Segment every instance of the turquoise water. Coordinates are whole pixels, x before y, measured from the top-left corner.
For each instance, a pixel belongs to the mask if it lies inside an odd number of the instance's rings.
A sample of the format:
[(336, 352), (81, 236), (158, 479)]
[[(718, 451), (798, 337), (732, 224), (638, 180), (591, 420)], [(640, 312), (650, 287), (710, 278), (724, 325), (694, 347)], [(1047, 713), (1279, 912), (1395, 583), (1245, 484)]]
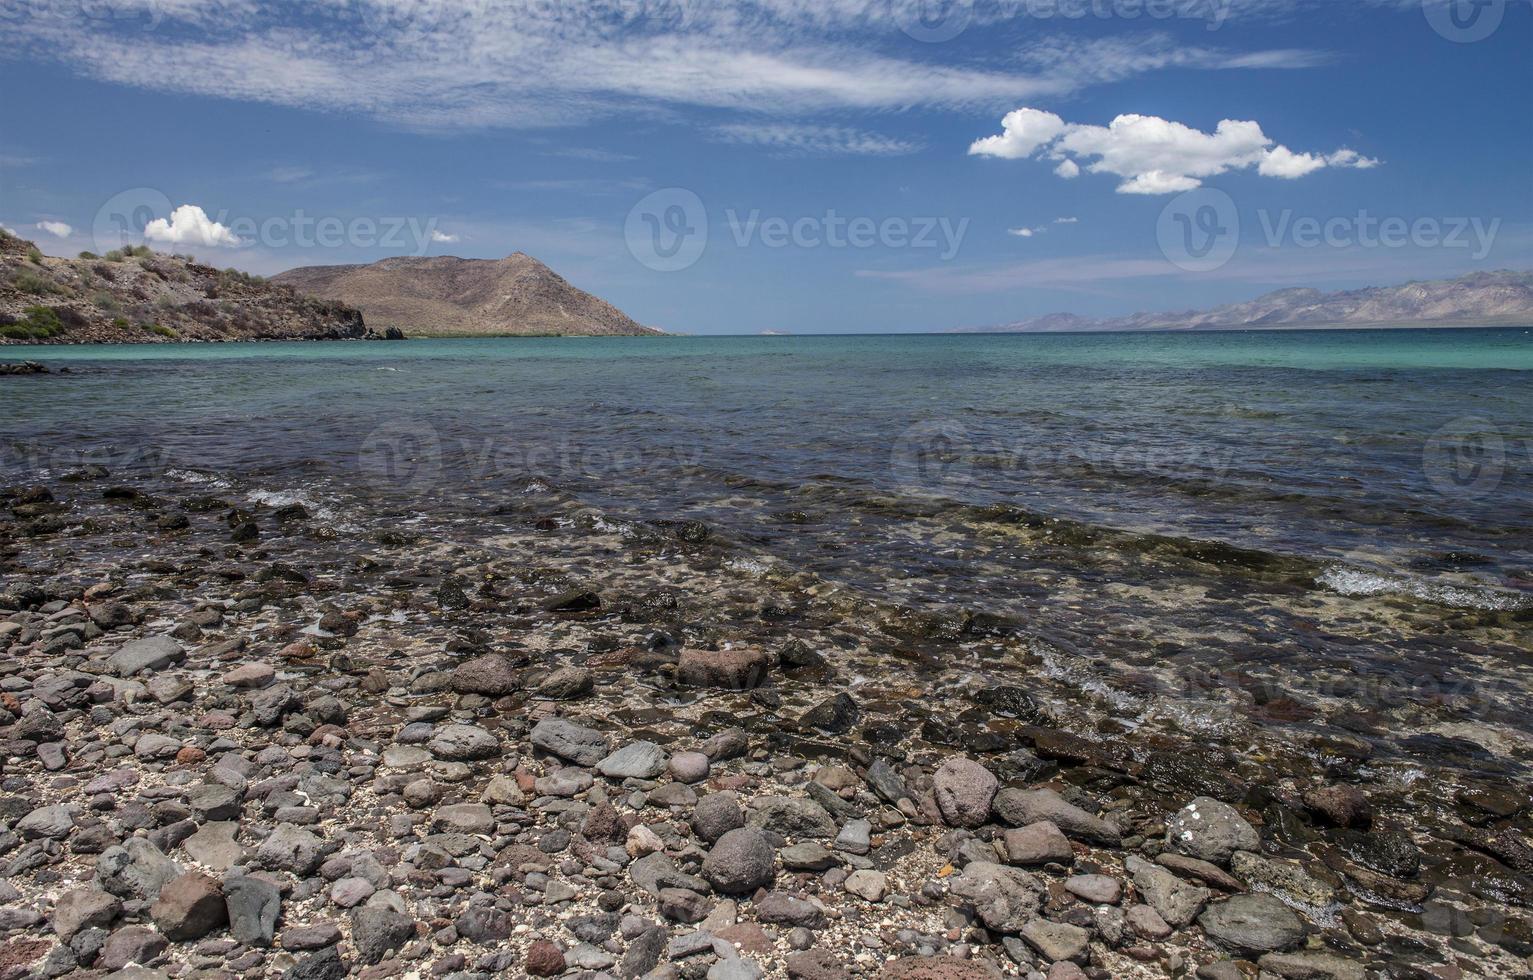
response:
[(1533, 327), (1483, 330), (1291, 331), (1005, 335), (855, 335), (788, 337), (552, 338), (421, 340), (401, 344), (306, 343), (14, 346), (6, 348), (6, 359), (62, 361), (207, 360), (267, 358), (318, 360), (514, 359), (613, 359), (781, 355), (858, 359), (873, 353), (928, 357), (952, 353), (1039, 364), (1281, 367), (1310, 370), (1357, 368), (1404, 369), (1533, 370)]
[(479, 514), (546, 490), (637, 519), (699, 518), (764, 551), (840, 580), (869, 584), (892, 567), (947, 597), (979, 587), (945, 554), (980, 539), (975, 510), (990, 507), (1112, 531), (1214, 541), (1316, 563), (1334, 590), (1396, 589), (1444, 596), (1445, 582), (1501, 593), (1533, 591), (1533, 329), (1172, 334), (542, 339), (9, 348), (5, 359), (37, 358), (72, 373), (0, 381), (4, 476), (15, 481), (88, 461), (157, 478), (219, 480), (421, 513)]

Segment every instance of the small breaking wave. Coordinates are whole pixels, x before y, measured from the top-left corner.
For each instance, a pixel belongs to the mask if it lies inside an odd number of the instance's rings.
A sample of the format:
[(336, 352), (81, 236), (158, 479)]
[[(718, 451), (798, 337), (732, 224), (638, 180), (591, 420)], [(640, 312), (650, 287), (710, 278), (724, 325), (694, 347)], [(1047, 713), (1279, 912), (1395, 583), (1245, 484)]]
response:
[(327, 520), (334, 519), (336, 515), (331, 509), (315, 501), (312, 497), (289, 491), (251, 490), (244, 495), (251, 501), (264, 506), (279, 508), (297, 504), (302, 506), (315, 516)]
[(1386, 574), (1342, 566), (1333, 566), (1323, 571), (1316, 579), (1317, 584), (1344, 596), (1365, 597), (1384, 595), (1398, 595), (1452, 607), (1493, 611), (1515, 611), (1530, 607), (1530, 600), (1524, 596), (1487, 586), (1480, 587), (1442, 583), (1410, 576)]

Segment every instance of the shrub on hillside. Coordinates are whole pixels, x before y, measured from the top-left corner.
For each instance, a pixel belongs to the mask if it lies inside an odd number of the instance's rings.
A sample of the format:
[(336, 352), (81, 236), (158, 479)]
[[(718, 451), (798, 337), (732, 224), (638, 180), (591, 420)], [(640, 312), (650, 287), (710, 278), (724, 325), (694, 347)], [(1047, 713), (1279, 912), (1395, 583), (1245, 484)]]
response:
[(0, 327), (0, 335), (10, 339), (48, 339), (63, 331), (64, 325), (58, 314), (51, 307), (35, 306), (27, 309), (24, 317), (20, 320)]
[(11, 285), (22, 292), (35, 295), (63, 294), (64, 290), (59, 285), (50, 279), (28, 270), (20, 270), (11, 277)]

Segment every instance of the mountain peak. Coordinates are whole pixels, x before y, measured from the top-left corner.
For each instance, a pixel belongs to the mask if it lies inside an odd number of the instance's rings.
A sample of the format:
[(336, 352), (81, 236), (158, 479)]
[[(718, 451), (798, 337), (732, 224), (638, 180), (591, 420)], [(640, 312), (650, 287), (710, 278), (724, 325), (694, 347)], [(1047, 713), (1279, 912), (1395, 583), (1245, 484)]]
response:
[(466, 259), (453, 256), (393, 257), (368, 265), (303, 267), (285, 272), (273, 278), (306, 294), (345, 301), (361, 309), (369, 326), (377, 331), (395, 327), (409, 335), (442, 336), (551, 335), (653, 335), (661, 332), (641, 325), (610, 304), (574, 286), (535, 257), (518, 250), (501, 259)]

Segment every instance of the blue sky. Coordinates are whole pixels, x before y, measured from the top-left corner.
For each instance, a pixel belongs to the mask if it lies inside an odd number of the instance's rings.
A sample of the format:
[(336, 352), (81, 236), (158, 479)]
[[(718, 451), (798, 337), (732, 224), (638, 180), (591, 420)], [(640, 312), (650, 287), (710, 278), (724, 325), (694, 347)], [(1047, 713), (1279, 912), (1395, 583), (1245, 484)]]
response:
[(1058, 310), (1093, 315), (1203, 307), (1294, 285), (1343, 288), (1533, 265), (1533, 2), (1513, 0), (751, 0), (741, 2), (486, 0), (19, 0), (0, 9), (0, 222), (57, 255), (136, 241), (257, 272), (421, 254), (491, 258), (523, 250), (648, 324), (690, 333), (906, 331), (995, 324)]

